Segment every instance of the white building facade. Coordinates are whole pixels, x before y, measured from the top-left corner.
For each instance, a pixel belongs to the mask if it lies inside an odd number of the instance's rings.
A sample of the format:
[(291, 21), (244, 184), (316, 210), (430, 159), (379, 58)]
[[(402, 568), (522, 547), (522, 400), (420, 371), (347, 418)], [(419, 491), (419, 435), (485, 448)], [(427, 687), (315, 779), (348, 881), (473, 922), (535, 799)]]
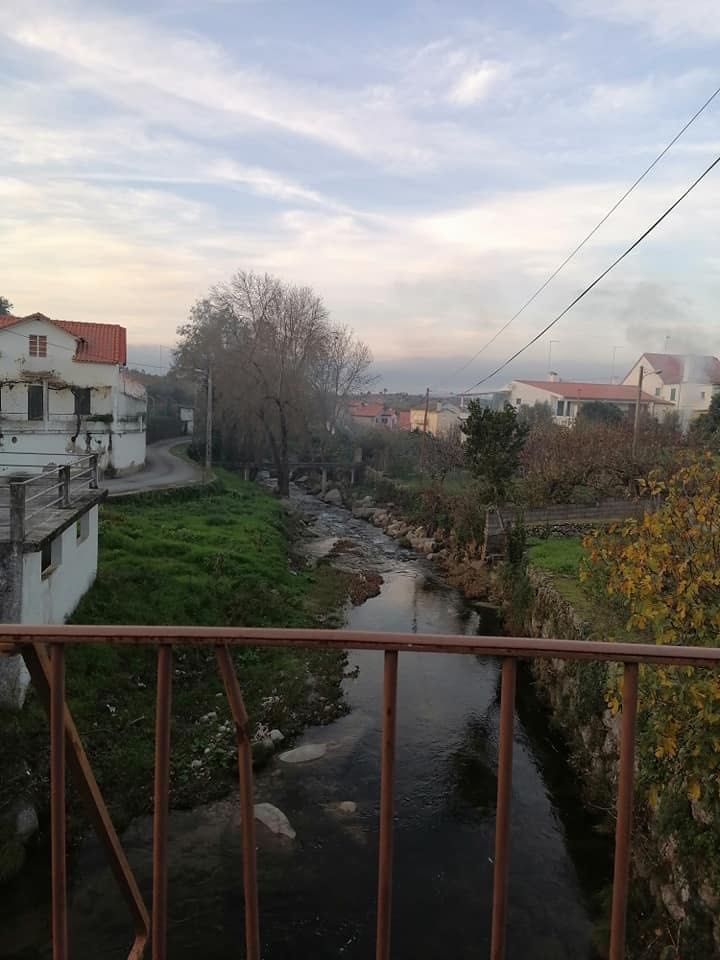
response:
[[(555, 423), (567, 426), (573, 425), (583, 404), (601, 402), (611, 404), (627, 415), (634, 414), (637, 398), (637, 387), (631, 386), (557, 380), (548, 381), (512, 380), (507, 403), (517, 408), (543, 403), (548, 404)], [(643, 390), (640, 399), (641, 409), (648, 412), (651, 416), (664, 416), (665, 412), (673, 407), (670, 403)]]
[(643, 391), (671, 403), (678, 414), (681, 427), (685, 429), (694, 418), (707, 411), (714, 393), (720, 390), (720, 361), (713, 356), (646, 353), (639, 358), (624, 380), (625, 385), (638, 385), (641, 365), (643, 369)]
[(147, 400), (144, 386), (131, 378), (126, 371), (126, 329), (114, 324), (84, 323), (52, 320), (38, 313), (26, 317), (0, 316), (0, 472), (13, 473), (15, 464), (36, 462), (39, 470), (49, 461), (69, 455), (98, 454), (100, 470), (110, 475), (130, 473), (141, 468), (145, 461)]

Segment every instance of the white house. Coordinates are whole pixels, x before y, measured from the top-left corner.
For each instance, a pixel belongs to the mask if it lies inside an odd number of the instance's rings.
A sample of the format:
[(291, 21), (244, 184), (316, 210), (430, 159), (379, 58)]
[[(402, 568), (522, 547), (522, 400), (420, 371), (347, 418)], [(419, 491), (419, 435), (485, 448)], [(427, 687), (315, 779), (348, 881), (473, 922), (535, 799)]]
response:
[[(510, 386), (508, 401), (513, 407), (531, 406), (537, 403), (548, 403), (555, 423), (570, 426), (574, 423), (579, 411), (584, 404), (598, 401), (613, 404), (627, 414), (634, 413), (637, 397), (637, 386), (621, 385), (557, 380), (548, 381), (514, 380)], [(653, 416), (664, 415), (664, 411), (672, 408), (671, 403), (660, 397), (656, 397), (643, 390), (640, 398), (641, 408)]]
[(58, 321), (37, 313), (26, 317), (0, 316), (0, 472), (13, 472), (14, 464), (36, 461), (38, 469), (54, 458), (69, 454), (98, 454), (100, 470), (120, 474), (140, 469), (145, 461), (147, 401), (145, 387), (130, 377), (126, 370), (126, 332), (124, 327), (112, 324)]
[(686, 427), (691, 420), (708, 409), (712, 395), (720, 389), (720, 361), (713, 356), (645, 353), (637, 361), (624, 380), (625, 385), (637, 385), (640, 374), (640, 367), (644, 367), (643, 390), (655, 397), (670, 402), (678, 413), (681, 426)]

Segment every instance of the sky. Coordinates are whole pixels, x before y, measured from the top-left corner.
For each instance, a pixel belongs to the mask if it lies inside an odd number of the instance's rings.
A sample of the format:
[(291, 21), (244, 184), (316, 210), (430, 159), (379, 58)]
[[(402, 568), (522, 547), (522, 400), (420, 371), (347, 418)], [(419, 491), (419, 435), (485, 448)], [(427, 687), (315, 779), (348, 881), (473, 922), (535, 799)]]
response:
[[(0, 0), (0, 291), (21, 315), (36, 311), (61, 319), (117, 322), (127, 326), (131, 362), (164, 365), (192, 304), (239, 269), (273, 273), (290, 282), (310, 285), (322, 296), (335, 322), (349, 325), (372, 349), (381, 384), (390, 390), (468, 390), (534, 335), (662, 212), (720, 152), (720, 96), (549, 288), (475, 362), (466, 363), (562, 261), (719, 84), (720, 25), (715, 0), (518, 0), (509, 2), (296, 0), (126, 0), (122, 3)], [(716, 308), (720, 298), (720, 171), (718, 167), (648, 240), (545, 337), (487, 385), (498, 387), (514, 377), (543, 377), (550, 367), (566, 379), (604, 379), (624, 374), (643, 350), (720, 354)]]

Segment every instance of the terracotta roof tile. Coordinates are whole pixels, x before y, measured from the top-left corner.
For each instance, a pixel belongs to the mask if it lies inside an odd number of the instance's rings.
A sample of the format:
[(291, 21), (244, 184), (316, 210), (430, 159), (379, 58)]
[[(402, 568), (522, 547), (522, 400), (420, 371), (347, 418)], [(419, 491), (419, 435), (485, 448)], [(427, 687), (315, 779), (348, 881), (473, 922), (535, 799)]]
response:
[(73, 359), (77, 361), (125, 365), (127, 360), (126, 329), (121, 325), (89, 322), (62, 321), (49, 318), (42, 314), (37, 313), (24, 317), (17, 317), (9, 315), (0, 315), (0, 330), (30, 320), (36, 320), (50, 323), (74, 337), (78, 343)]
[[(622, 385), (564, 381), (548, 381), (518, 380), (517, 382), (537, 388), (568, 399), (597, 400), (626, 402), (635, 400), (637, 396), (637, 387), (632, 385)], [(668, 404), (669, 402), (653, 396), (643, 391), (641, 397), (643, 402), (652, 402), (658, 404)]]
[(685, 355), (654, 353), (645, 353), (641, 359), (645, 358), (654, 370), (660, 371), (659, 375), (664, 384), (669, 385), (678, 384), (682, 382), (720, 384), (720, 362), (716, 357), (708, 355)]

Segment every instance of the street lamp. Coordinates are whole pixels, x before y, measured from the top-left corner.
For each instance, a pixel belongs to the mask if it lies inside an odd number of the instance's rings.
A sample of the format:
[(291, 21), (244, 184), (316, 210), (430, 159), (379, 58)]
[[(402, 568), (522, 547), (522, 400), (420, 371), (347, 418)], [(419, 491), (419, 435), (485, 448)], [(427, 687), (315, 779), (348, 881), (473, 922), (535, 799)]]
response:
[[(639, 430), (639, 423), (642, 387), (643, 382), (645, 375), (644, 365), (640, 365), (637, 396), (636, 402), (634, 423), (632, 447), (632, 456), (634, 461), (636, 452)], [(647, 375), (658, 375), (663, 372), (661, 369), (648, 371)]]

